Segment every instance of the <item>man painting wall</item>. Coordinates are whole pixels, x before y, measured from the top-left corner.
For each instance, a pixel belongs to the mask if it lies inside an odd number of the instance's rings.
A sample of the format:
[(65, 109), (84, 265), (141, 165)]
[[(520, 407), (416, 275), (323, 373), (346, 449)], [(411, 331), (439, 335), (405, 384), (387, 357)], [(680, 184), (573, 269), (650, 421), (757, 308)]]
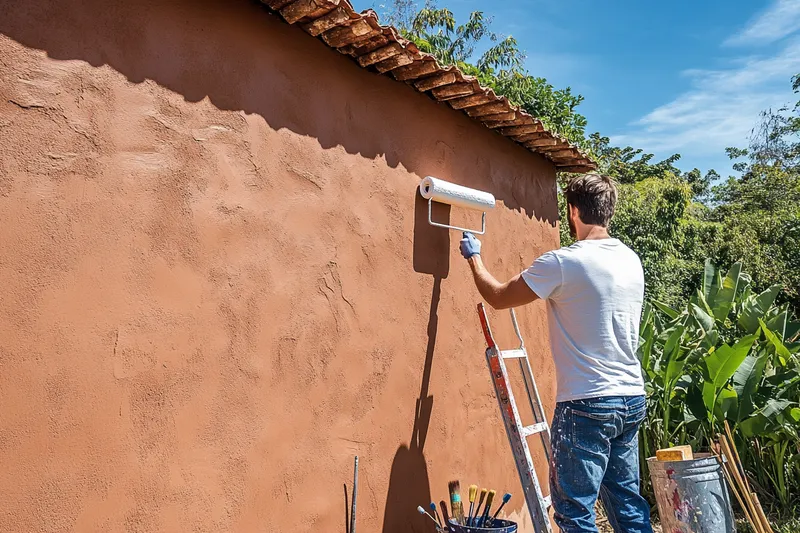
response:
[(577, 242), (571, 246), (545, 253), (524, 271), (505, 283), (498, 282), (485, 268), (480, 256), (481, 242), (466, 231), (460, 243), (461, 254), (468, 260), (478, 291), (490, 306), (501, 309), (528, 304), (538, 299), (546, 300), (551, 346), (557, 372), (557, 401), (552, 427), (550, 486), (556, 523), (564, 533), (596, 532), (594, 506), (599, 495), (609, 515), (609, 521), (616, 532), (651, 532), (649, 506), (639, 492), (638, 429), (645, 416), (644, 384), (638, 359), (636, 355), (644, 293), (644, 277), (641, 263), (635, 252), (609, 234), (607, 228), (613, 215), (617, 197), (615, 185), (610, 178), (593, 173), (572, 178), (565, 191), (570, 231)]

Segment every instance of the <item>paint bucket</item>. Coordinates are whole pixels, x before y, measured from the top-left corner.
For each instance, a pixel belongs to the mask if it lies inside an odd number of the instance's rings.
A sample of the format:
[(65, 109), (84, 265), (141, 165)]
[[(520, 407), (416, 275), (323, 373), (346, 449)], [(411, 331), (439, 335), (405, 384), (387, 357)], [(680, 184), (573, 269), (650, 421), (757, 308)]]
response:
[(648, 459), (651, 480), (657, 503), (658, 510), (663, 530), (672, 533), (728, 533), (736, 531), (729, 491), (725, 482), (722, 467), (717, 458), (709, 454), (696, 454), (695, 459), (680, 461), (659, 461), (654, 458)]
[(518, 528), (516, 523), (510, 521), (498, 519), (492, 524), (496, 527), (488, 528), (459, 525), (451, 518), (448, 525), (448, 531), (451, 533), (516, 533)]

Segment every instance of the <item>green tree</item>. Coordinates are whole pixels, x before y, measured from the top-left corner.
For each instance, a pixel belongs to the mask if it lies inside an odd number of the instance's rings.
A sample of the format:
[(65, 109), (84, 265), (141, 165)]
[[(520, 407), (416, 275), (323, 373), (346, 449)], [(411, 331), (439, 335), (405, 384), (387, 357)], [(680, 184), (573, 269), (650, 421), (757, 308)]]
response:
[[(715, 187), (712, 194), (712, 218), (723, 226), (719, 259), (724, 263), (741, 260), (753, 274), (753, 284), (756, 289), (763, 290), (772, 284), (779, 283), (787, 288), (781, 297), (790, 300), (795, 308), (800, 308), (800, 113), (800, 101), (795, 106), (763, 113), (759, 125), (754, 129), (748, 149), (728, 148), (730, 158), (740, 160), (734, 167), (742, 173), (740, 177), (731, 177), (725, 182)], [(793, 89), (800, 92), (800, 75), (793, 77)]]

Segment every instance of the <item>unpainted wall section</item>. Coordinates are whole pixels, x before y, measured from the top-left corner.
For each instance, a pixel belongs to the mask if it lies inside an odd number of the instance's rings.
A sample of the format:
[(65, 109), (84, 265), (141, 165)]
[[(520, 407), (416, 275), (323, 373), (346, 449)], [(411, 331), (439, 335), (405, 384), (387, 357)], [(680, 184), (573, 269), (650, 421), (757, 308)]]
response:
[[(531, 529), (483, 356), (484, 344), (475, 310), (479, 298), (456, 246), (460, 235), (432, 228), (415, 187), (428, 174), (493, 192), (500, 202), (489, 214), (483, 256), (494, 273), (508, 278), (558, 242), (554, 173), (549, 163), (404, 85), (366, 71), (252, 2), (0, 1), (0, 27), (0, 381), (0, 531), (214, 531), (344, 531), (345, 483), (351, 483), (353, 454), (361, 457), (357, 530), (390, 532), (433, 531), (415, 511), (417, 505), (444, 498), (450, 478), (516, 493), (508, 510)], [(542, 302), (520, 312), (546, 405), (552, 407), (554, 383)], [(439, 218), (474, 224), (480, 217), (456, 209), (434, 213)], [(506, 314), (491, 313), (503, 342), (512, 341)]]

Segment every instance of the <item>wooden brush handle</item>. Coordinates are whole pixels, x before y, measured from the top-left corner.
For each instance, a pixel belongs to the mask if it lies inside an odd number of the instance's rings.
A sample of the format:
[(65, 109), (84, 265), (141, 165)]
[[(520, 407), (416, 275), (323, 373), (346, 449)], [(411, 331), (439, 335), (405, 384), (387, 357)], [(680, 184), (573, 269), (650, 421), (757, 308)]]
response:
[(442, 515), (442, 517), (444, 521), (444, 526), (447, 531), (449, 531), (449, 520), (450, 518), (448, 514), (446, 501), (442, 500), (441, 502), (440, 500), (440, 504)]

